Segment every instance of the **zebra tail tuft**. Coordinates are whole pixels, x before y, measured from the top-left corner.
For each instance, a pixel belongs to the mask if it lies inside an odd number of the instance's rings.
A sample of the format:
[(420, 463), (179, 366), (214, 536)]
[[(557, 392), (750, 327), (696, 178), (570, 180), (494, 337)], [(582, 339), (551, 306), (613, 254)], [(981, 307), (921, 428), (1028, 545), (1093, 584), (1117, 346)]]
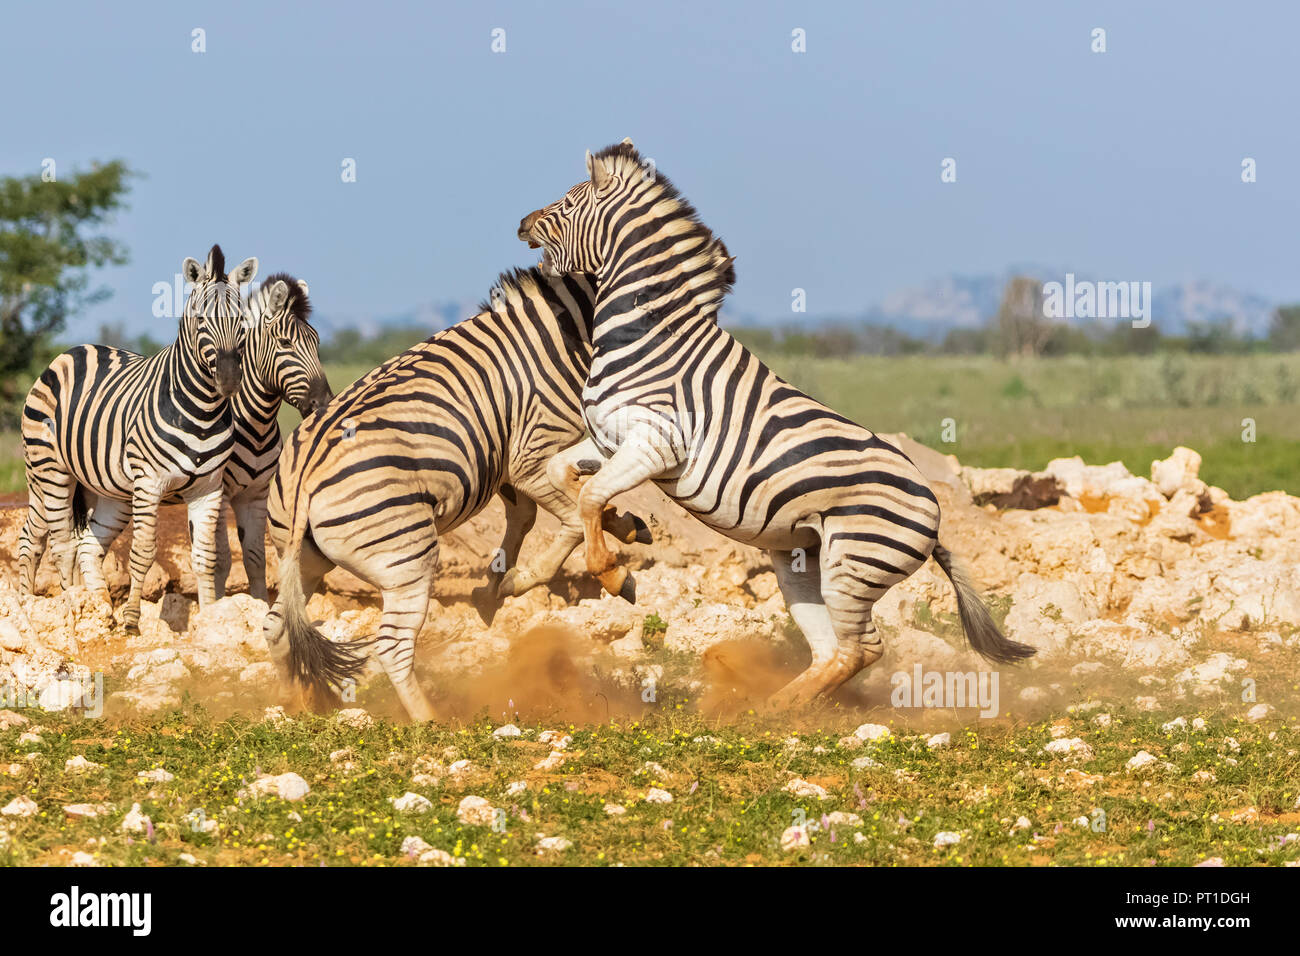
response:
[(89, 526), (89, 510), (87, 506), (84, 487), (79, 484), (75, 484), (71, 501), (72, 528), (76, 534), (80, 535), (87, 531)]
[(956, 592), (959, 615), (967, 641), (976, 652), (991, 662), (1007, 664), (1015, 663), (1034, 655), (1036, 648), (1008, 639), (1001, 631), (991, 615), (978, 590), (965, 569), (946, 548), (936, 543), (932, 556), (950, 579)]
[(280, 566), (280, 600), (282, 620), (289, 646), (289, 669), (294, 680), (308, 692), (314, 709), (327, 709), (338, 704), (338, 695), (335, 689), (354, 679), (366, 662), (366, 656), (348, 645), (332, 641), (325, 637), (307, 615), (299, 565), (303, 537), (299, 531), (291, 540)]

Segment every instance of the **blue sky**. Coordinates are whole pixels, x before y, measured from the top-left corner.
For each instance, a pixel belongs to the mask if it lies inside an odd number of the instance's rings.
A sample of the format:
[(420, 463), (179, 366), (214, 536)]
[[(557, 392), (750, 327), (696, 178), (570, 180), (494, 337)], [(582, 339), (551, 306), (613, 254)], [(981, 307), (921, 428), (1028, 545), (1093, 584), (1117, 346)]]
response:
[[(564, 193), (583, 173), (583, 152), (629, 136), (684, 191), (737, 257), (736, 311), (788, 316), (793, 287), (806, 289), (809, 315), (855, 315), (890, 291), (949, 273), (1000, 272), (1013, 262), (1047, 263), (1107, 278), (1167, 282), (1206, 277), (1278, 299), (1300, 299), (1294, 237), (1300, 214), (1300, 144), (1294, 58), (1300, 6), (1286, 3), (700, 3), (595, 4), (548, 0), (528, 3), (8, 4), (0, 40), (0, 78), (7, 93), (0, 137), (0, 174), (38, 173), (47, 156), (65, 173), (94, 159), (121, 157), (144, 174), (113, 230), (130, 246), (132, 262), (100, 276), (115, 295), (77, 322), (77, 331), (122, 319), (132, 331), (170, 332), (150, 314), (153, 285), (219, 240), (231, 260), (258, 255), (264, 272), (285, 269), (308, 279), (319, 312), (352, 316), (393, 315), (430, 300), (480, 299), (499, 270), (537, 258), (513, 237), (520, 216)], [(1242, 158), (1257, 159), (1258, 183), (1241, 183)], [(957, 183), (939, 182), (944, 157), (957, 159)], [(1107, 53), (1090, 52), (1090, 31), (1107, 29)], [(341, 162), (356, 159), (357, 183), (341, 182)], [(206, 30), (207, 53), (190, 51), (195, 27)], [(790, 50), (794, 28), (806, 30), (807, 53)], [(491, 52), (494, 28), (505, 29), (506, 53)]]

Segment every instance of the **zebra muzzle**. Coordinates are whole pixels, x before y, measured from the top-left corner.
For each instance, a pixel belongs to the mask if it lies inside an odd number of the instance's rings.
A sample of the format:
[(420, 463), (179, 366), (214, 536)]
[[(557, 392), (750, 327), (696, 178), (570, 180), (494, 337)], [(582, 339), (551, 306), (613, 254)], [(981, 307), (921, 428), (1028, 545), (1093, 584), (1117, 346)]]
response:
[(224, 397), (230, 397), (238, 388), (240, 383), (242, 367), (239, 353), (234, 350), (221, 350), (217, 352), (214, 364), (214, 375), (218, 391)]

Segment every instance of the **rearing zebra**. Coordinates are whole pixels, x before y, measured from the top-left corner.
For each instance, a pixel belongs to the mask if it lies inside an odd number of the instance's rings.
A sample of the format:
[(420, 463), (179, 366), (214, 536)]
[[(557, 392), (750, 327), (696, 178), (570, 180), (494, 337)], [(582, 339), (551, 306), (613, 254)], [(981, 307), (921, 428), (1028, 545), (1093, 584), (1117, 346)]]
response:
[(184, 260), (182, 274), (193, 287), (185, 303), (177, 340), (149, 358), (105, 346), (79, 346), (61, 354), (41, 375), (27, 396), (22, 424), (30, 510), (19, 537), (20, 591), (31, 594), (39, 560), (49, 536), (62, 584), (69, 587), (75, 560), (88, 586), (107, 592), (101, 565), (105, 550), (130, 519), (133, 525), (130, 559), (131, 590), (122, 618), (127, 631), (138, 631), (142, 585), (155, 556), (156, 510), (164, 499), (181, 499), (188, 505), (192, 560), (202, 606), (215, 599), (214, 538), (220, 508), (222, 475), (233, 444), (230, 398), (240, 384), (245, 312), (240, 286), (254, 278), (258, 261), (251, 257), (227, 275), (221, 247), (213, 245), (204, 267), (191, 257)]
[(884, 647), (872, 621), (872, 606), (889, 587), (910, 575), (932, 554), (955, 586), (962, 626), (974, 650), (992, 661), (1013, 662), (1035, 651), (1002, 635), (966, 574), (938, 541), (938, 501), (915, 465), (895, 446), (820, 404), (778, 377), (715, 322), (717, 309), (734, 282), (733, 262), (670, 182), (644, 163), (629, 139), (587, 158), (588, 177), (558, 201), (523, 218), (518, 237), (543, 250), (541, 269), (549, 274), (594, 273), (597, 281), (592, 367), (582, 398), (586, 422), (604, 463), (579, 493), (588, 568), (612, 594), (624, 589), (626, 573), (606, 547), (597, 521), (609, 499), (650, 479), (705, 524), (737, 540), (769, 551), (787, 607), (813, 650), (810, 666), (771, 698), (775, 706), (791, 706), (832, 691), (882, 655)]
[(239, 389), (231, 399), (235, 443), (225, 469), (223, 509), (216, 536), (217, 558), (215, 591), (218, 598), (223, 595), (231, 558), (224, 512), (225, 501), (231, 502), (251, 595), (266, 601), (265, 552), (267, 493), (283, 445), (277, 419), (282, 401), (292, 404), (304, 418), (327, 403), (333, 395), (318, 357), (319, 336), (308, 322), (311, 311), (307, 283), (284, 273), (271, 274), (248, 300), (249, 324), (244, 353), (244, 371)]
[[(507, 525), (502, 548), (505, 572), (497, 580), (500, 595), (517, 595), (552, 578), (583, 536), (574, 498), (550, 478), (582, 467), (568, 460), (583, 432), (580, 396), (591, 353), (590, 331), (594, 290), (588, 277), (544, 278), (535, 269), (504, 274), (481, 312), (394, 357), (340, 393), (289, 435), (268, 498), (271, 537), (280, 555), (280, 596), (264, 631), (284, 683), (304, 685), (320, 705), (365, 662), (354, 650), (326, 639), (306, 616), (306, 603), (328, 571), (338, 565), (381, 590), (383, 611), (374, 651), (411, 718), (430, 720), (434, 711), (412, 672), (416, 637), (425, 619), (438, 558), (439, 537), (475, 515), (498, 493), (506, 505)], [(513, 567), (539, 505), (561, 519), (561, 530), (530, 564)], [(638, 518), (609, 511), (595, 519), (623, 541), (649, 541), (649, 531)]]

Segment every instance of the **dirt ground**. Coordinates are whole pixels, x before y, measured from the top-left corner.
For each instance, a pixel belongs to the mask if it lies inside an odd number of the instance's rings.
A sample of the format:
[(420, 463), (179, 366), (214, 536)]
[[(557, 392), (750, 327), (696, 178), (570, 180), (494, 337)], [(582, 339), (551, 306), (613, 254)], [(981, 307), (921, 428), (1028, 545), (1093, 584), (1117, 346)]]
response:
[[(1118, 463), (1098, 467), (1063, 458), (1036, 475), (1004, 469), (963, 469), (955, 459), (899, 438), (930, 479), (944, 509), (941, 538), (972, 570), (1009, 635), (1038, 648), (1038, 656), (1020, 667), (990, 666), (965, 649), (949, 582), (932, 562), (886, 595), (875, 612), (888, 649), (884, 658), (838, 693), (834, 705), (858, 716), (877, 714), (924, 729), (959, 726), (977, 719), (1025, 719), (1109, 696), (1151, 711), (1185, 701), (1237, 709), (1288, 710), (1295, 702), (1300, 608), (1300, 501), (1278, 492), (1236, 503), (1196, 478), (1200, 458), (1186, 449), (1153, 466), (1152, 479), (1130, 475)], [(579, 548), (554, 583), (496, 607), (483, 594), (504, 521), (497, 503), (442, 540), (440, 572), (419, 646), (417, 673), (443, 713), (534, 711), (577, 720), (644, 711), (669, 699), (711, 712), (752, 706), (808, 662), (808, 651), (790, 620), (765, 555), (706, 529), (649, 486), (616, 502), (647, 519), (655, 541), (649, 545), (618, 546), (638, 577), (637, 605), (604, 594), (584, 572)], [(60, 678), (104, 676), (110, 712), (166, 708), (188, 695), (221, 709), (258, 711), (279, 701), (260, 631), (267, 607), (250, 597), (231, 523), (233, 563), (226, 599), (198, 610), (181, 507), (162, 509), (158, 561), (147, 582), (141, 634), (130, 638), (80, 586), (63, 593), (47, 560), (40, 569), (36, 599), (17, 596), (14, 553), (25, 502), (0, 500), (0, 678), (38, 698)], [(337, 569), (308, 607), (331, 639), (370, 637), (379, 623), (374, 589)], [(997, 700), (990, 709), (939, 697), (921, 703), (898, 694), (932, 673), (995, 677)], [(385, 679), (371, 667), (354, 703), (378, 714), (401, 715)], [(126, 534), (105, 563), (115, 605), (126, 596)], [(524, 552), (541, 546), (555, 522), (542, 514)], [(268, 546), (268, 579), (275, 594), (276, 556)]]

